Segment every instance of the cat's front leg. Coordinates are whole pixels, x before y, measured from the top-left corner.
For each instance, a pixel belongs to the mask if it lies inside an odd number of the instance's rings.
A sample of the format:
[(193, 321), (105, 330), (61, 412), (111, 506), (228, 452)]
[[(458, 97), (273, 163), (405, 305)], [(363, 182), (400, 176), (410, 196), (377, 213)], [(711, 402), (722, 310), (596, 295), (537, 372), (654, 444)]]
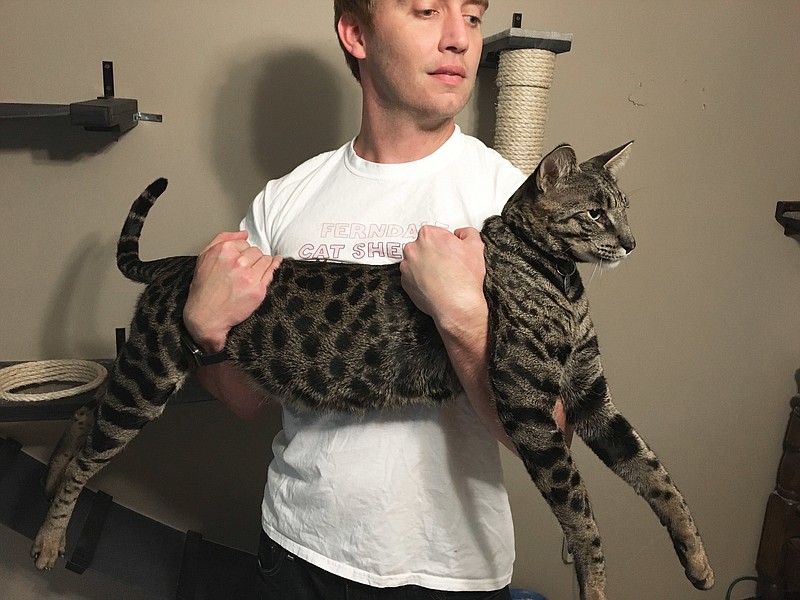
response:
[(606, 465), (633, 488), (648, 504), (668, 531), (687, 578), (698, 589), (710, 589), (714, 584), (714, 575), (708, 560), (703, 543), (685, 500), (661, 462), (613, 403), (602, 371), (599, 367), (594, 370), (595, 375), (584, 394), (571, 400), (568, 409), (575, 423), (576, 431), (583, 440)]
[(45, 496), (51, 500), (56, 494), (63, 480), (63, 476), (67, 466), (85, 443), (88, 433), (94, 424), (96, 404), (90, 403), (76, 410), (67, 428), (52, 453), (48, 463), (48, 470), (45, 480)]
[(66, 532), (77, 500), (85, 484), (94, 472), (98, 471), (101, 465), (84, 460), (82, 450), (77, 456), (72, 458), (67, 465), (55, 494), (52, 500), (44, 521), (36, 535), (30, 552), (35, 561), (36, 568), (40, 570), (49, 570), (55, 565), (59, 557), (64, 556), (66, 543)]

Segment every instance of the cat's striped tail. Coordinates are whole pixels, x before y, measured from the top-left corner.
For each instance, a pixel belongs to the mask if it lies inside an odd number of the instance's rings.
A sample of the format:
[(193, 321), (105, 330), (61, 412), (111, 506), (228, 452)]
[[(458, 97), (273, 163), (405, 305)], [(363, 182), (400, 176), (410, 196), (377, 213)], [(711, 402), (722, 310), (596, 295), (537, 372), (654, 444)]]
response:
[(150, 283), (153, 279), (163, 261), (159, 260), (146, 262), (141, 261), (139, 255), (139, 241), (145, 219), (156, 200), (165, 190), (168, 183), (165, 178), (160, 178), (148, 186), (133, 203), (123, 226), (117, 245), (117, 265), (119, 269), (127, 278), (140, 283)]

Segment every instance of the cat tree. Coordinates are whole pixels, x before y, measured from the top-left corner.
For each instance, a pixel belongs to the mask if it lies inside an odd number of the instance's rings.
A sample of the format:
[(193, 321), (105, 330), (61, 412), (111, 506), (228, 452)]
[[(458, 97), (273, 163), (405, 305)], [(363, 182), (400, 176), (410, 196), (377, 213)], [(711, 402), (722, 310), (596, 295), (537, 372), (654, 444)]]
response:
[(484, 39), (481, 67), (497, 68), (496, 83), (498, 90), (494, 145), (497, 151), (525, 173), (532, 173), (541, 159), (550, 90), (554, 75), (556, 55), (571, 50), (572, 34), (536, 31), (522, 29), (522, 14), (514, 13), (512, 28)]

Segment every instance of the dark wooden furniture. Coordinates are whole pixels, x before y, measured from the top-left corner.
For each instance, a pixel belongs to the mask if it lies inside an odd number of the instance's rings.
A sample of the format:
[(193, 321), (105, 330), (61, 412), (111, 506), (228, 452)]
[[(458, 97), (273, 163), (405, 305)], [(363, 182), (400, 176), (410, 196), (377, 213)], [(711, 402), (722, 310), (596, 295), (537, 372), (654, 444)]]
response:
[(791, 411), (783, 445), (783, 454), (779, 464), (776, 487), (768, 499), (756, 565), (758, 575), (757, 596), (758, 600), (800, 600), (800, 392), (791, 399)]

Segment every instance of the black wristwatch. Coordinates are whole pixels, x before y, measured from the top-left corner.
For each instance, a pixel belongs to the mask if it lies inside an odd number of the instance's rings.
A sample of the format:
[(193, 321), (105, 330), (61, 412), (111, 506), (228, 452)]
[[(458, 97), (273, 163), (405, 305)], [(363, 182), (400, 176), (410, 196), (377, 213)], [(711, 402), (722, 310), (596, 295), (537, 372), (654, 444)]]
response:
[(206, 366), (220, 363), (228, 359), (229, 355), (225, 348), (218, 352), (210, 354), (204, 354), (194, 341), (188, 334), (184, 333), (181, 337), (181, 341), (186, 349), (196, 362), (198, 366)]

